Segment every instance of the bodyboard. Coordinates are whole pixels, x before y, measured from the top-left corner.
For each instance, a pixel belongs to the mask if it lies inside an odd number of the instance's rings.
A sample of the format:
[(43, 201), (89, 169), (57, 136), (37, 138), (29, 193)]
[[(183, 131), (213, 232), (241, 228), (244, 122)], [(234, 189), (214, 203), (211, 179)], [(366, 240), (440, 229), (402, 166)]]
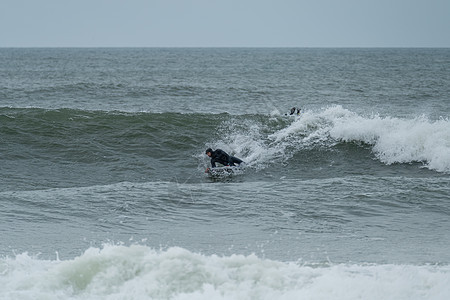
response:
[(235, 167), (228, 166), (224, 166), (222, 167), (208, 168), (206, 171), (207, 174), (212, 177), (223, 177), (230, 176), (236, 174), (242, 174), (243, 169), (241, 167), (233, 166)]

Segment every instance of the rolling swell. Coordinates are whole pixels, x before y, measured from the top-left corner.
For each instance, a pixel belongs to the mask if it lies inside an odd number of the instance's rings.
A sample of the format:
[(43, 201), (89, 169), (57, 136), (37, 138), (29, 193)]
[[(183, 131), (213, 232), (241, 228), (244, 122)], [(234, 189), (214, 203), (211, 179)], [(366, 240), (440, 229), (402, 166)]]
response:
[(63, 187), (133, 181), (171, 180), (175, 176), (186, 179), (203, 180), (203, 170), (209, 163), (204, 153), (205, 147), (220, 148), (243, 159), (249, 168), (246, 178), (256, 179), (260, 176), (291, 176), (296, 178), (331, 177), (369, 173), (385, 176), (390, 172), (414, 168), (420, 173), (416, 163), (443, 174), (450, 172), (449, 122), (445, 118), (434, 121), (422, 117), (403, 119), (373, 115), (364, 117), (337, 105), (317, 110), (307, 110), (298, 118), (289, 118), (276, 113), (269, 115), (241, 115), (193, 113), (189, 114), (82, 110), (74, 109), (0, 108), (0, 135), (4, 177), (12, 184), (19, 182), (32, 187)]
[(170, 178), (174, 168), (180, 165), (190, 170), (198, 167), (192, 157), (194, 150), (214, 128), (210, 121), (211, 117), (199, 114), (193, 116), (174, 113), (127, 113), (115, 111), (90, 111), (71, 109), (50, 110), (37, 108), (1, 108), (0, 119), (2, 126), (0, 130), (1, 150), (5, 175), (14, 187), (14, 177), (16, 183), (22, 181), (24, 185), (33, 186), (56, 187), (78, 185), (89, 185), (99, 183), (110, 183), (122, 181), (149, 180), (160, 178)]
[(78, 150), (97, 144), (112, 148), (116, 145), (120, 145), (126, 151), (138, 146), (139, 142), (153, 143), (155, 147), (168, 152), (175, 149), (184, 148), (197, 142), (203, 134), (211, 130), (213, 125), (208, 125), (208, 117), (200, 114), (192, 116), (173, 113), (130, 113), (115, 111), (89, 111), (73, 109), (63, 109), (51, 110), (36, 108), (13, 109), (4, 107), (0, 112), (0, 117), (2, 121), (2, 135), (4, 140), (13, 139), (32, 145), (40, 145), (50, 152), (56, 144), (69, 149), (76, 145)]

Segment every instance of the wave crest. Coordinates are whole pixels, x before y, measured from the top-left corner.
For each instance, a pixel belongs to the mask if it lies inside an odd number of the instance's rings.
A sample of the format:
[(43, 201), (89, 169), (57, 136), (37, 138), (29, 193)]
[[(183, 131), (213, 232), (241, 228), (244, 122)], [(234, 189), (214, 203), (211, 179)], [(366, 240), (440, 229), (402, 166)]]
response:
[[(429, 169), (445, 173), (450, 173), (450, 123), (448, 119), (441, 118), (433, 121), (424, 116), (406, 119), (387, 116), (383, 117), (377, 114), (366, 116), (361, 115), (337, 105), (321, 109), (317, 111), (307, 109), (300, 117), (289, 119), (280, 129), (268, 121), (259, 125), (258, 130), (251, 130), (252, 126), (247, 125), (248, 129), (235, 136), (228, 136), (227, 140), (233, 140), (231, 147), (235, 152), (246, 154), (250, 161), (259, 163), (279, 157), (290, 157), (296, 152), (317, 147), (332, 147), (341, 143), (353, 143), (370, 147), (376, 158), (385, 164), (389, 165), (397, 163), (412, 163), (419, 162)], [(273, 131), (263, 136), (267, 126), (272, 126)], [(271, 116), (271, 119), (283, 118)]]
[[(387, 164), (421, 162), (425, 164), (428, 168), (441, 172), (450, 172), (450, 124), (448, 119), (440, 119), (436, 121), (431, 121), (424, 116), (417, 117), (413, 119), (402, 119), (390, 117), (382, 117), (378, 115), (373, 115), (369, 117), (364, 117), (348, 111), (340, 115), (331, 115), (329, 119), (331, 126), (329, 133), (332, 138), (340, 141), (349, 142), (360, 142), (368, 144), (372, 146), (372, 150), (380, 161)], [(345, 111), (341, 107), (336, 110)]]

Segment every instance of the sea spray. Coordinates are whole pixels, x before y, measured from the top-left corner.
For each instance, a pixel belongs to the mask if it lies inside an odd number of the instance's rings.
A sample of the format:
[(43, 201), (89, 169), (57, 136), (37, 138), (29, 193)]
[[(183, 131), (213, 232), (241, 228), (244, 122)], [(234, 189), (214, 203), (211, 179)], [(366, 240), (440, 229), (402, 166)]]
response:
[(0, 263), (0, 299), (138, 299), (142, 298), (159, 299), (297, 299), (301, 298), (316, 299), (430, 299), (447, 299), (450, 295), (448, 287), (450, 283), (450, 268), (446, 265), (426, 265), (420, 266), (402, 265), (340, 264), (318, 264), (302, 262), (285, 262), (263, 259), (254, 255), (208, 256), (196, 253), (177, 247), (164, 250), (156, 250), (140, 245), (125, 246), (108, 244), (102, 247), (87, 249), (82, 255), (69, 260), (44, 260), (24, 254), (18, 255), (14, 258), (1, 258)]
[(446, 173), (450, 172), (450, 123), (448, 119), (441, 118), (434, 121), (428, 119), (424, 116), (408, 119), (389, 117), (382, 117), (377, 114), (363, 116), (339, 106), (334, 106), (315, 111), (305, 111), (301, 117), (297, 118), (285, 127), (269, 135), (268, 139), (272, 141), (270, 147), (280, 147), (285, 149), (289, 146), (296, 146), (297, 151), (314, 146), (324, 146), (331, 147), (339, 143), (352, 143), (370, 145), (373, 153), (380, 161), (388, 165), (395, 163), (406, 163), (421, 162), (428, 168), (436, 171)]
[(448, 119), (441, 119), (434, 121), (429, 120), (424, 116), (417, 117), (412, 119), (403, 119), (391, 117), (383, 117), (376, 115), (365, 117), (347, 111), (347, 113), (329, 118), (333, 126), (330, 129), (330, 137), (337, 140), (347, 142), (365, 143), (373, 146), (372, 150), (379, 160), (387, 164), (420, 162), (424, 163), (426, 167), (439, 172), (450, 172), (450, 123)]

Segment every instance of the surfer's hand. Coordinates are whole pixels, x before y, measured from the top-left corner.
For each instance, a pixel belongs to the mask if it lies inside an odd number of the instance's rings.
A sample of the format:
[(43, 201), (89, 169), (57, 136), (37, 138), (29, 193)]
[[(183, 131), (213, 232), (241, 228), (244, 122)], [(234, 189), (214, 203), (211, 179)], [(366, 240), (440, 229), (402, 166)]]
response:
[(205, 171), (205, 173), (208, 173), (210, 170), (210, 168), (207, 168)]

